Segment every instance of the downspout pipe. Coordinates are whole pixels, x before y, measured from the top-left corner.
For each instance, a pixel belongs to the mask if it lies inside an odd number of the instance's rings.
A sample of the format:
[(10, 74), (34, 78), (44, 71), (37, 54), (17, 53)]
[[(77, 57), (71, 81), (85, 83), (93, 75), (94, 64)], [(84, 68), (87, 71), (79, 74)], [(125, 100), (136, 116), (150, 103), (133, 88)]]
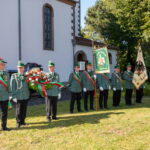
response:
[(72, 41), (73, 51), (73, 69), (74, 71), (75, 59), (75, 48), (76, 44), (75, 35), (75, 6), (73, 6), (73, 37)]
[(21, 0), (18, 0), (18, 48), (19, 60), (22, 60), (22, 43), (21, 40), (22, 42), (21, 37)]

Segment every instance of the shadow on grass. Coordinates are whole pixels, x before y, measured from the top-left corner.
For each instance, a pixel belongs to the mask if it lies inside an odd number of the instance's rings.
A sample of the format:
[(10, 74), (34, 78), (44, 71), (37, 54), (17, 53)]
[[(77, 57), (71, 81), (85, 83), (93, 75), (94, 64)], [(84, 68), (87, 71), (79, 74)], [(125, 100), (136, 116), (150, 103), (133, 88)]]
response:
[[(114, 111), (118, 110), (119, 111), (129, 109), (146, 108), (150, 108), (150, 99), (149, 97), (145, 97), (142, 104), (134, 104), (130, 106), (126, 106), (123, 101), (123, 99), (119, 107), (113, 107), (112, 104), (112, 100), (111, 102), (109, 98), (108, 107), (111, 108), (107, 111)], [(45, 103), (44, 105), (40, 105), (30, 106), (28, 107), (27, 116), (28, 117), (38, 117), (42, 116), (44, 117), (46, 116), (45, 107)], [(69, 113), (69, 109), (70, 101), (66, 100), (68, 101), (60, 101), (58, 104), (58, 115), (68, 114)], [(14, 119), (15, 117), (15, 108), (12, 108), (14, 109), (9, 112), (8, 120), (9, 119)], [(83, 99), (81, 105), (83, 107), (84, 106), (83, 101)], [(75, 108), (75, 114), (76, 112), (76, 106)], [(81, 109), (84, 110), (83, 108)]]
[(97, 114), (92, 114), (88, 115), (84, 114), (82, 116), (82, 112), (80, 115), (75, 114), (68, 116), (64, 117), (60, 117), (59, 120), (55, 121), (50, 122), (52, 123), (42, 122), (32, 122), (28, 124), (30, 125), (22, 127), (19, 129), (14, 128), (13, 130), (31, 130), (35, 129), (42, 130), (54, 128), (58, 128), (56, 127), (63, 128), (68, 127), (76, 125), (89, 124), (96, 124), (101, 123), (99, 122), (103, 119), (106, 119), (110, 117), (110, 115), (120, 115), (125, 113), (123, 112), (116, 112), (118, 113), (111, 112), (107, 112), (109, 113)]

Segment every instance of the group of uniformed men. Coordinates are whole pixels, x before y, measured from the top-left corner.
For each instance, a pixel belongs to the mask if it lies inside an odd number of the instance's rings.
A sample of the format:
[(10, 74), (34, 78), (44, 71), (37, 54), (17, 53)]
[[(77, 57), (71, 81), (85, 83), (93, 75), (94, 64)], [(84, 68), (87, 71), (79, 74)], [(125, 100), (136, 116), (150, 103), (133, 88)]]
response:
[[(114, 71), (112, 74), (111, 79), (110, 81), (109, 75), (108, 73), (100, 74), (95, 74), (92, 70), (92, 65), (89, 61), (86, 66), (86, 71), (80, 72), (80, 68), (79, 64), (76, 64), (74, 70), (75, 70), (70, 76), (69, 81), (71, 88), (71, 98), (70, 109), (70, 113), (73, 113), (75, 100), (77, 101), (77, 108), (78, 112), (82, 112), (81, 108), (80, 103), (82, 92), (83, 90), (84, 102), (84, 107), (85, 111), (92, 110), (94, 110), (93, 101), (94, 103), (94, 98), (95, 88), (99, 88), (99, 108), (102, 109), (108, 109), (108, 103), (107, 105), (109, 90), (112, 89), (113, 91), (113, 106), (115, 107), (119, 106), (121, 98), (121, 93), (123, 90), (123, 85), (122, 81), (125, 80), (125, 87), (126, 91), (125, 96), (125, 101), (126, 105), (132, 105), (132, 95), (134, 87), (132, 82), (133, 78), (132, 67), (130, 63), (127, 65), (127, 69), (124, 73), (122, 78), (122, 76), (120, 72), (120, 68), (118, 64), (114, 67)], [(138, 89), (136, 91), (136, 102), (141, 104), (143, 95), (143, 90), (144, 86), (143, 85)], [(90, 106), (88, 109), (88, 98), (90, 95)]]
[[(82, 112), (81, 106), (81, 102), (82, 94), (84, 97), (84, 107), (85, 111), (94, 110), (94, 96), (96, 93), (96, 88), (98, 88), (100, 93), (99, 100), (99, 105), (100, 109), (108, 109), (107, 103), (109, 90), (112, 89), (113, 91), (113, 106), (119, 106), (121, 98), (121, 93), (123, 90), (122, 79), (120, 71), (120, 68), (117, 64), (115, 67), (111, 77), (111, 83), (109, 78), (109, 74), (95, 74), (92, 70), (92, 63), (88, 62), (86, 65), (86, 71), (80, 72), (80, 67), (78, 63), (74, 67), (74, 72), (70, 74), (69, 79), (69, 85), (71, 93), (70, 109), (70, 113), (74, 113), (74, 105), (77, 101), (77, 108), (78, 112)], [(9, 80), (9, 74), (5, 71), (5, 67), (6, 61), (0, 57), (0, 105), (2, 113), (2, 130), (7, 131), (11, 130), (7, 126), (7, 122), (8, 102), (11, 98), (16, 104), (16, 124), (18, 129), (21, 125), (26, 125), (25, 121), (27, 109), (28, 101), (30, 97), (30, 93), (28, 85), (25, 80), (25, 74), (24, 72), (25, 66), (23, 62), (19, 61), (17, 67), (18, 72), (13, 74)], [(47, 97), (45, 98), (46, 104), (46, 114), (48, 122), (51, 122), (51, 119), (55, 120), (59, 118), (57, 118), (57, 102), (61, 97), (61, 90), (57, 86), (53, 86), (52, 88), (47, 90)], [(131, 71), (132, 67), (129, 63), (127, 66), (127, 71), (124, 72), (123, 77), (125, 81), (125, 87), (126, 91), (125, 98), (126, 105), (132, 105), (133, 83), (132, 85), (133, 74)], [(59, 82), (59, 75), (55, 71), (55, 64), (49, 60), (48, 67), (49, 72), (47, 74), (51, 82)], [(143, 93), (143, 85), (136, 92), (136, 102), (140, 104), (142, 99)], [(88, 107), (88, 99), (90, 99), (90, 107)]]

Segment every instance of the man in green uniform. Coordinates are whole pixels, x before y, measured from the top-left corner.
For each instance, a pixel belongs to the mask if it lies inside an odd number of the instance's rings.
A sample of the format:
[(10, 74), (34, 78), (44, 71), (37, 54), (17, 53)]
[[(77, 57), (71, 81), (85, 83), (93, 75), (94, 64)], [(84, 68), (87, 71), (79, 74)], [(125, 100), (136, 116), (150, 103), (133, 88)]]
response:
[[(57, 120), (58, 119), (57, 116), (57, 102), (59, 98), (60, 100), (61, 96), (61, 91), (58, 87), (54, 85), (52, 88), (47, 90), (47, 96), (49, 97), (46, 97), (46, 113), (48, 122), (51, 122), (51, 112), (52, 114), (52, 118), (53, 120)], [(49, 73), (47, 73), (47, 75), (50, 81), (53, 82), (59, 82), (59, 76), (55, 71), (55, 64), (53, 62), (49, 61), (48, 66)]]
[(70, 109), (70, 113), (73, 113), (74, 109), (74, 104), (76, 100), (77, 102), (77, 108), (78, 112), (82, 112), (81, 107), (80, 101), (81, 99), (82, 85), (81, 86), (82, 82), (81, 79), (81, 75), (79, 71), (80, 71), (80, 68), (79, 64), (76, 64), (74, 68), (75, 70), (74, 72), (70, 74), (69, 78), (69, 82), (71, 94), (71, 98)]
[(17, 128), (20, 128), (21, 125), (26, 125), (25, 121), (27, 109), (28, 99), (29, 101), (30, 94), (27, 82), (26, 81), (24, 71), (25, 68), (23, 67), (25, 66), (23, 62), (19, 61), (18, 62), (17, 68), (18, 72), (13, 74), (12, 73), (11, 80), (10, 85), (11, 83), (12, 97), (13, 101), (16, 102), (16, 116)]
[(93, 104), (94, 100), (94, 94), (96, 86), (95, 82), (96, 76), (92, 70), (92, 65), (89, 61), (89, 64), (88, 62), (86, 66), (87, 70), (88, 71), (83, 71), (82, 76), (82, 81), (84, 96), (84, 107), (85, 111), (88, 111), (88, 98), (90, 95), (90, 110), (94, 110)]
[(97, 86), (99, 87), (100, 93), (99, 101), (100, 109), (104, 109), (102, 108), (107, 109), (108, 109), (107, 103), (108, 99), (108, 94), (110, 87), (109, 74), (107, 73), (103, 73), (105, 74), (97, 74)]
[(122, 82), (120, 71), (120, 68), (117, 64), (114, 69), (114, 73), (112, 73), (111, 79), (111, 83), (113, 91), (113, 106), (119, 106), (121, 98), (121, 92), (123, 89), (121, 81)]
[(5, 66), (6, 62), (1, 58), (0, 59), (0, 105), (2, 113), (2, 119), (1, 117), (2, 122), (1, 127), (2, 125), (2, 130), (4, 131), (8, 131), (11, 129), (7, 128), (7, 121), (8, 105), (8, 101), (10, 94), (10, 89), (9, 80), (9, 76), (7, 72), (5, 71), (3, 70), (5, 70)]
[(130, 62), (127, 66), (127, 71), (125, 71), (123, 77), (125, 81), (125, 89), (126, 87), (125, 99), (126, 105), (132, 105), (132, 100), (133, 86), (132, 79), (133, 81), (133, 73), (131, 71), (132, 68)]

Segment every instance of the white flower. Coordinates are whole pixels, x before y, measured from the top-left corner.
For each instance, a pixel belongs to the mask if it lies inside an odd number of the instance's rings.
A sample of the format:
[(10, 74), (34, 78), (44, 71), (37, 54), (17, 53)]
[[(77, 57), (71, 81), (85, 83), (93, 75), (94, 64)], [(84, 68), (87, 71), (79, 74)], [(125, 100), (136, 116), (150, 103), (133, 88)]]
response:
[(30, 82), (32, 79), (33, 78), (29, 78)]

